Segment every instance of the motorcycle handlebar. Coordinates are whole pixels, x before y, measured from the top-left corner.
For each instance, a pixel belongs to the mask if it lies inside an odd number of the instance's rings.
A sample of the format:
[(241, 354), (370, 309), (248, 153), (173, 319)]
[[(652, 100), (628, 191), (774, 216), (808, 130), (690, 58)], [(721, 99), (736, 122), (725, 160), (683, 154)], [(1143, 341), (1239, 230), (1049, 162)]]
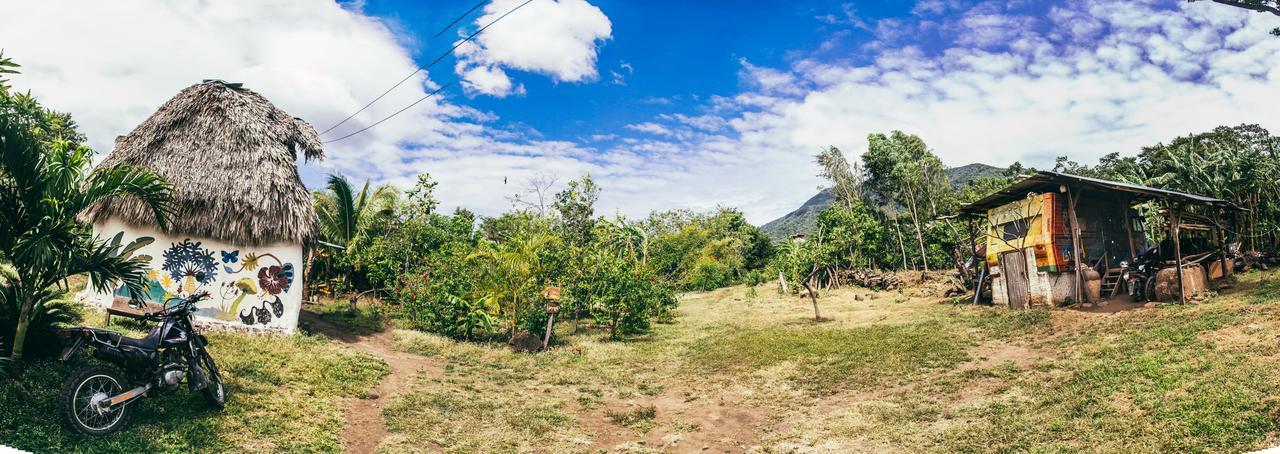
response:
[(185, 298), (177, 305), (143, 315), (143, 320), (157, 321), (176, 312), (179, 308), (186, 309), (198, 302), (210, 298), (210, 294), (206, 291), (202, 291)]

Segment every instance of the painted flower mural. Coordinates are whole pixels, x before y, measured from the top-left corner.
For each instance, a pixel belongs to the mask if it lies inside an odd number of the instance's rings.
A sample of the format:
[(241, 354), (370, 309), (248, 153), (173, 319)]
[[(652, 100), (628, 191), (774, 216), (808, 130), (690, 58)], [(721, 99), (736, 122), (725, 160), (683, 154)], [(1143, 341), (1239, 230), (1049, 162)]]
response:
[(264, 290), (272, 295), (278, 295), (288, 290), (291, 286), (293, 279), (293, 269), (292, 264), (285, 264), (281, 266), (271, 266), (261, 268), (258, 273), (259, 284)]
[(200, 309), (202, 315), (229, 321), (238, 320), (245, 325), (266, 325), (283, 318), (286, 312), (283, 296), (289, 292), (295, 279), (295, 266), (291, 263), (285, 263), (273, 254), (236, 250), (220, 250), (217, 260), (213, 252), (201, 248), (201, 243), (188, 240), (174, 244), (164, 255), (163, 274), (158, 273), (158, 285), (177, 293), (190, 294), (201, 286), (214, 282), (219, 264), (223, 273), (218, 280), (221, 302)]
[(202, 248), (200, 242), (192, 242), (189, 238), (180, 243), (171, 243), (171, 247), (163, 253), (164, 260), (162, 268), (175, 281), (180, 285), (178, 294), (191, 294), (204, 285), (213, 282), (216, 277), (217, 270), (213, 252)]

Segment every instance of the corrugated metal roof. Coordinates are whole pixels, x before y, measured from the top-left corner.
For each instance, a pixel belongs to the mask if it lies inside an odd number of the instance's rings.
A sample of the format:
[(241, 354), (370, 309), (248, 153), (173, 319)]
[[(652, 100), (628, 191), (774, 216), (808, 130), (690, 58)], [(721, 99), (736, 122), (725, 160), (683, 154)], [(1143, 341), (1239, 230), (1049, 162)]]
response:
[(1121, 192), (1132, 194), (1136, 203), (1154, 199), (1165, 199), (1187, 203), (1235, 209), (1240, 208), (1227, 200), (1205, 196), (1150, 187), (1131, 183), (1100, 179), (1049, 171), (1038, 171), (1037, 173), (977, 201), (961, 206), (960, 213), (973, 215), (984, 214), (986, 210), (1026, 197), (1028, 193), (1057, 192), (1059, 186), (1064, 184), (1098, 190)]

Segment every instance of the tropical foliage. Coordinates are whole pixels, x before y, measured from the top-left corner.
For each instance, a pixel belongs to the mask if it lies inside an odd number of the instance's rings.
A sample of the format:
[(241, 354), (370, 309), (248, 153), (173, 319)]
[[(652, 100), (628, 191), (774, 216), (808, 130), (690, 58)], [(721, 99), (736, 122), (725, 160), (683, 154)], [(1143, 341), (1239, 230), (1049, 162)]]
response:
[[(142, 288), (145, 261), (131, 257), (149, 239), (121, 245), (119, 236), (109, 241), (94, 237), (90, 227), (76, 220), (78, 213), (100, 201), (117, 196), (135, 197), (148, 205), (160, 226), (166, 225), (171, 208), (171, 187), (154, 173), (137, 167), (121, 166), (92, 170), (92, 150), (82, 145), (83, 140), (70, 116), (44, 108), (28, 93), (14, 93), (5, 83), (0, 83), (0, 256), (5, 258), (8, 268), (0, 277), (0, 308), (5, 325), (0, 327), (11, 333), (11, 358), (22, 360), (33, 322), (50, 323), (66, 319), (61, 305), (54, 301), (62, 293), (54, 289), (72, 275), (85, 274), (99, 291), (111, 291), (122, 282), (132, 288)], [(11, 73), (16, 66), (0, 57), (0, 69)]]
[[(548, 286), (562, 287), (562, 319), (572, 320), (576, 329), (596, 329), (614, 339), (647, 331), (653, 321), (668, 319), (675, 304), (674, 292), (681, 289), (710, 289), (755, 278), (773, 255), (768, 238), (735, 210), (721, 209), (711, 213), (657, 212), (642, 220), (598, 216), (594, 208), (602, 190), (587, 174), (566, 183), (560, 191), (541, 198), (538, 194), (513, 197), (516, 207), (502, 215), (479, 218), (464, 209), (447, 215), (437, 212), (436, 183), (426, 174), (404, 198), (392, 194), (381, 206), (392, 207), (381, 213), (341, 251), (325, 252), (352, 266), (345, 271), (352, 292), (380, 291), (388, 304), (386, 313), (413, 328), (459, 339), (481, 339), (493, 336), (512, 337), (522, 330), (543, 336), (548, 318), (542, 292)], [(525, 199), (551, 200), (541, 205), (520, 204)], [(317, 204), (330, 204), (329, 200), (318, 198)]]

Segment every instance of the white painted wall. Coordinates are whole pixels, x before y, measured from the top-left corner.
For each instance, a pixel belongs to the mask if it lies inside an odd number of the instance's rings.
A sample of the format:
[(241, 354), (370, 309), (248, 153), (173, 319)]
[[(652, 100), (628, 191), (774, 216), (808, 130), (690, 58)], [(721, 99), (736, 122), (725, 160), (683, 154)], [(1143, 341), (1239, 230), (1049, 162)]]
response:
[[(194, 292), (208, 291), (212, 298), (197, 304), (197, 320), (241, 328), (251, 328), (291, 333), (296, 327), (302, 300), (302, 269), (304, 265), (301, 244), (281, 244), (262, 247), (237, 246), (214, 240), (176, 235), (166, 235), (155, 229), (130, 226), (114, 219), (94, 225), (94, 233), (107, 240), (123, 231), (122, 245), (141, 237), (153, 237), (155, 241), (134, 254), (151, 256), (149, 278), (151, 286), (144, 299), (159, 303), (168, 297), (185, 296)], [(85, 293), (85, 300), (109, 307), (117, 295), (93, 292), (91, 285)]]

